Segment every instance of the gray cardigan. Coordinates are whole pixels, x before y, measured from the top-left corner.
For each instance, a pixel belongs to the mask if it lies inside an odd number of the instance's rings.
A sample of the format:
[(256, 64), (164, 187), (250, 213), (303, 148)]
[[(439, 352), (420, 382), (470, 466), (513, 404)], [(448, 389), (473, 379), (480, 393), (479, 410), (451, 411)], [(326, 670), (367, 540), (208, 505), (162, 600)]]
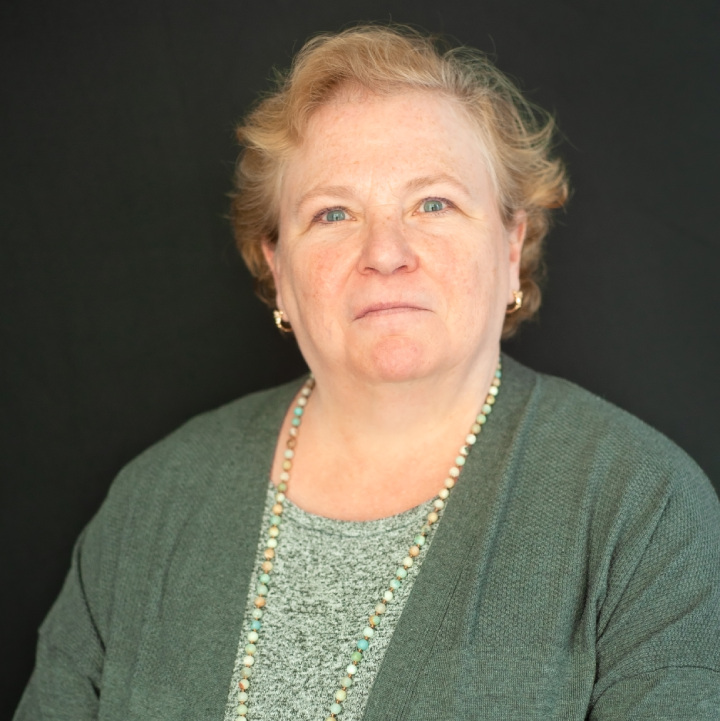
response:
[[(672, 443), (634, 418), (569, 383), (534, 373), (505, 357), (502, 393), (449, 503), (394, 634), (369, 699), (365, 721), (464, 719), (720, 719), (720, 509), (716, 495), (699, 469)], [(132, 462), (116, 479), (101, 509), (79, 538), (65, 586), (41, 629), (35, 670), (15, 717), (17, 721), (101, 719), (105, 721), (222, 720), (245, 605), (274, 447), (285, 411), (298, 383), (250, 396), (196, 418)], [(278, 682), (291, 681), (293, 670), (278, 669)]]

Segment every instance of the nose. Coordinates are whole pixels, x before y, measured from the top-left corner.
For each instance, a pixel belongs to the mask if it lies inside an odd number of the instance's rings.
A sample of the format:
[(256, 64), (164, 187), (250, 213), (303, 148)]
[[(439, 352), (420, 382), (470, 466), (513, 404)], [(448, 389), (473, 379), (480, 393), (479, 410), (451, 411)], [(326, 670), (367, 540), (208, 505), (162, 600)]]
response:
[(401, 272), (410, 272), (417, 267), (417, 256), (406, 234), (402, 221), (401, 213), (394, 210), (386, 210), (369, 219), (359, 262), (359, 271), (367, 273), (375, 272), (385, 275)]

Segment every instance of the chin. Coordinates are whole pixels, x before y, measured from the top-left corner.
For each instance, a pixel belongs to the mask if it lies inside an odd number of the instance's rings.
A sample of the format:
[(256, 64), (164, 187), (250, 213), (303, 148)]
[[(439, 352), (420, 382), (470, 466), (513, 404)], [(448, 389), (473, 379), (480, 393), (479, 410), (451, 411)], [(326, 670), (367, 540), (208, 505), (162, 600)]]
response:
[(431, 371), (434, 364), (426, 344), (415, 339), (401, 336), (392, 336), (383, 339), (372, 348), (365, 359), (366, 373), (378, 381), (391, 382), (398, 382), (414, 380), (425, 376)]

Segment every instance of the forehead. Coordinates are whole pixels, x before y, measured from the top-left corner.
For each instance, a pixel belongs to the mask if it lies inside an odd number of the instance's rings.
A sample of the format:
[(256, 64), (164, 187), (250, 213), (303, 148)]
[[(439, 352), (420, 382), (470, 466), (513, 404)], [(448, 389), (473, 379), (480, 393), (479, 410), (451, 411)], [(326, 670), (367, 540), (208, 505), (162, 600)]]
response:
[(480, 169), (493, 173), (481, 128), (457, 100), (439, 92), (411, 90), (391, 95), (379, 95), (359, 89), (348, 89), (340, 92), (310, 116), (301, 144), (290, 154), (285, 167), (285, 187), (301, 179), (303, 183), (321, 176), (350, 175), (374, 169), (380, 174), (406, 171), (419, 173), (447, 171), (472, 175)]

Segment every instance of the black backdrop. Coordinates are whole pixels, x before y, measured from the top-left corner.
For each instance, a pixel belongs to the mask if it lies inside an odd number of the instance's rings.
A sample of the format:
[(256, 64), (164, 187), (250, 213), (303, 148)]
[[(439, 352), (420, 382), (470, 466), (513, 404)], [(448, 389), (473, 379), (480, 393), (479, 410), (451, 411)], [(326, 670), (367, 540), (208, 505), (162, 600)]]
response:
[(308, 34), (359, 20), (401, 21), (443, 32), (493, 53), (504, 70), (519, 78), (534, 100), (556, 112), (576, 193), (549, 240), (549, 283), (540, 321), (507, 346), (511, 353), (534, 368), (568, 377), (633, 412), (674, 439), (718, 482), (720, 471), (716, 415), (720, 402), (716, 276), (720, 258), (717, 228), (720, 104), (720, 6), (716, 0), (603, 0), (446, 0), (317, 2), (218, 0), (65, 0), (4, 0), (1, 6), (2, 144), (1, 240), (2, 480), (0, 501), (4, 667), (0, 714), (9, 716), (32, 666), (36, 628), (62, 583), (74, 538), (100, 503), (114, 474), (126, 461), (193, 414), (299, 373), (303, 365), (293, 345), (276, 334), (269, 314), (252, 295), (247, 274), (236, 257), (225, 216), (235, 150), (232, 128), (268, 77), (271, 65), (284, 66)]

